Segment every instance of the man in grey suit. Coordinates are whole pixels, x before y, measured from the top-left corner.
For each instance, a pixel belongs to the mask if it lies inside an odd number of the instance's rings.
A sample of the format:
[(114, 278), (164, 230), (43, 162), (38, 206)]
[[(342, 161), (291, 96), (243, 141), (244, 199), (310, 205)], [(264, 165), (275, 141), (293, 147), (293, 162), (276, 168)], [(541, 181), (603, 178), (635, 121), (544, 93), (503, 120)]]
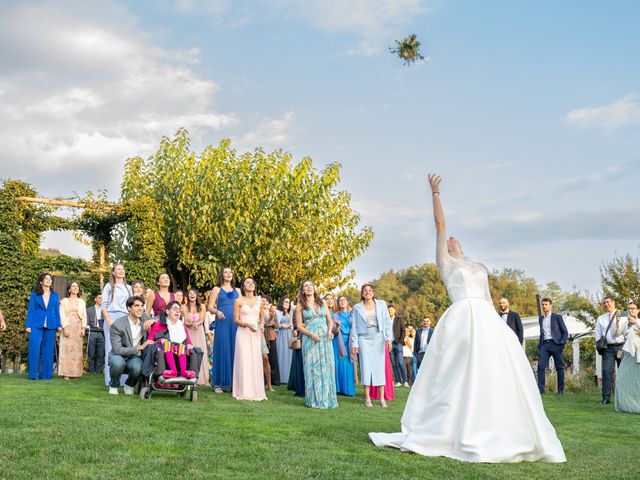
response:
[(102, 296), (99, 294), (95, 296), (95, 305), (91, 306), (87, 308), (87, 333), (88, 337), (87, 346), (87, 352), (89, 373), (102, 373), (104, 368), (105, 346), (105, 341), (103, 329), (102, 306)]
[(112, 348), (109, 356), (110, 382), (109, 394), (117, 395), (121, 377), (124, 373), (129, 374), (124, 386), (124, 395), (133, 395), (135, 386), (142, 373), (142, 363), (141, 352), (149, 345), (154, 343), (150, 340), (146, 340), (146, 336), (141, 319), (144, 312), (144, 300), (139, 296), (132, 296), (127, 299), (126, 305), (129, 315), (117, 319), (112, 323), (110, 336)]

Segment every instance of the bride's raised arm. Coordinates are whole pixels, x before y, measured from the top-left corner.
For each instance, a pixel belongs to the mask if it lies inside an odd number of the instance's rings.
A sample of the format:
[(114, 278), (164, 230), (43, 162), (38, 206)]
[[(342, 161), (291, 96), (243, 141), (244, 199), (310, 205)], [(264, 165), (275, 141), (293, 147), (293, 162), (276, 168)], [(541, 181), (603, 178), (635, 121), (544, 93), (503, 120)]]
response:
[(446, 224), (443, 209), (440, 198), (440, 189), (441, 177), (434, 174), (428, 174), (428, 180), (432, 191), (433, 209), (436, 232), (436, 263), (439, 269), (442, 278), (444, 279), (446, 275), (446, 270), (445, 266), (449, 258), (445, 236), (446, 234)]
[(428, 174), (428, 180), (431, 188), (433, 200), (433, 210), (437, 236), (445, 236), (446, 232), (446, 224), (443, 210), (440, 198), (440, 189), (441, 177), (434, 174)]

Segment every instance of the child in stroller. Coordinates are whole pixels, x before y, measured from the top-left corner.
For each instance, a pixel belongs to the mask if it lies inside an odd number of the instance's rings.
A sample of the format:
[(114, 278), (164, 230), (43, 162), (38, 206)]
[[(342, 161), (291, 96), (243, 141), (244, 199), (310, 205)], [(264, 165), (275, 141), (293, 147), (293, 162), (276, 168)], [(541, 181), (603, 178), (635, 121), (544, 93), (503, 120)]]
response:
[(193, 347), (187, 330), (180, 318), (181, 312), (179, 302), (172, 301), (167, 304), (166, 312), (162, 312), (158, 320), (150, 328), (147, 339), (155, 341), (147, 353), (155, 363), (149, 375), (148, 385), (142, 388), (140, 392), (141, 398), (149, 398), (153, 390), (170, 390), (184, 395), (188, 389), (191, 393), (191, 400), (195, 401), (196, 394), (195, 389), (199, 367), (202, 360), (202, 350)]

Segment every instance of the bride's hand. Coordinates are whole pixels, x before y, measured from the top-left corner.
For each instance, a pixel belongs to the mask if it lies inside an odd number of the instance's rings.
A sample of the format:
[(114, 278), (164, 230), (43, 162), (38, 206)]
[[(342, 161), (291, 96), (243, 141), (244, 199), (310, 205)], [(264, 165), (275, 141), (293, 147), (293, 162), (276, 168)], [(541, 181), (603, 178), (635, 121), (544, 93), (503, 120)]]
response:
[(440, 189), (441, 177), (435, 174), (430, 174), (428, 175), (428, 179), (432, 192), (433, 193), (440, 193)]

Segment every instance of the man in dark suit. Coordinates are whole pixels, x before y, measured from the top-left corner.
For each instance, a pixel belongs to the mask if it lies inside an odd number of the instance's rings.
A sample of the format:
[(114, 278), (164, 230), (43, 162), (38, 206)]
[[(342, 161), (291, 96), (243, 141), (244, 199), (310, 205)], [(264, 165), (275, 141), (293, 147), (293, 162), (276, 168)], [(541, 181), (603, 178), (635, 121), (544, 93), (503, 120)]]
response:
[(499, 314), (505, 322), (510, 329), (515, 333), (518, 338), (520, 344), (524, 343), (523, 342), (523, 328), (521, 319), (518, 312), (511, 311), (509, 301), (505, 298), (501, 298), (499, 301)]
[(564, 387), (564, 378), (563, 349), (568, 339), (568, 331), (561, 315), (552, 312), (552, 301), (548, 298), (542, 298), (541, 305), (543, 315), (539, 316), (540, 334), (538, 348), (538, 385), (540, 393), (543, 394), (545, 390), (545, 371), (548, 365), (549, 357), (553, 357), (555, 367), (557, 372), (558, 384), (558, 394), (562, 396)]
[(429, 318), (425, 317), (422, 322), (422, 328), (416, 330), (416, 336), (414, 342), (414, 354), (417, 360), (417, 368), (419, 369), (425, 354), (428, 343), (430, 342), (433, 331), (431, 327), (431, 321)]
[(116, 319), (111, 326), (110, 336), (112, 347), (109, 357), (110, 379), (109, 394), (117, 395), (121, 377), (124, 373), (129, 374), (124, 386), (124, 395), (133, 395), (135, 386), (142, 373), (142, 363), (141, 352), (148, 346), (155, 342), (146, 339), (147, 334), (144, 330), (141, 318), (144, 312), (144, 300), (139, 296), (132, 296), (127, 299), (126, 305), (129, 315)]
[(99, 294), (95, 296), (95, 305), (91, 306), (87, 308), (87, 336), (88, 334), (87, 349), (88, 365), (90, 373), (102, 373), (104, 368), (105, 346), (105, 342), (103, 329), (102, 306), (102, 296)]
[(396, 315), (396, 308), (392, 305), (388, 307), (389, 314), (392, 322), (393, 337), (392, 348), (390, 354), (393, 372), (396, 380), (396, 387), (402, 386), (409, 387), (405, 361), (404, 360), (403, 351), (404, 341), (406, 333), (406, 326), (403, 318)]

